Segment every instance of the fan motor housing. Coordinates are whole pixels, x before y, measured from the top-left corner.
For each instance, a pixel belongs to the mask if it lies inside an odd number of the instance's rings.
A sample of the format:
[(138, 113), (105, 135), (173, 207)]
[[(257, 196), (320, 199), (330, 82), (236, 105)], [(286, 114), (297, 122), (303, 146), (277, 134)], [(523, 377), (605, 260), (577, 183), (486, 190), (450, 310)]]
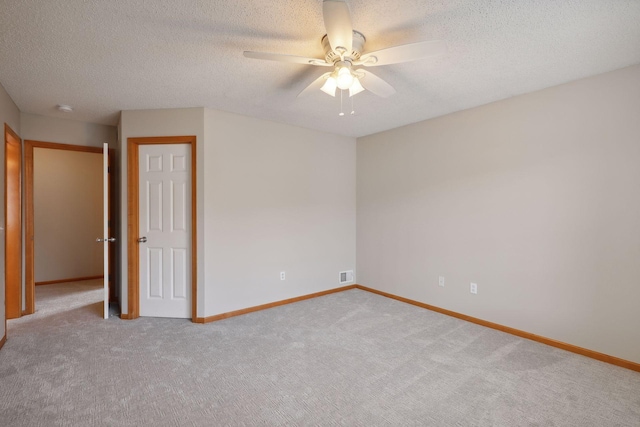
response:
[[(363, 34), (353, 29), (352, 46), (352, 52), (344, 54), (344, 58), (352, 62), (358, 60), (362, 53), (366, 39)], [(340, 55), (331, 48), (327, 35), (324, 35), (321, 41), (327, 63), (332, 63), (334, 64), (341, 59)]]

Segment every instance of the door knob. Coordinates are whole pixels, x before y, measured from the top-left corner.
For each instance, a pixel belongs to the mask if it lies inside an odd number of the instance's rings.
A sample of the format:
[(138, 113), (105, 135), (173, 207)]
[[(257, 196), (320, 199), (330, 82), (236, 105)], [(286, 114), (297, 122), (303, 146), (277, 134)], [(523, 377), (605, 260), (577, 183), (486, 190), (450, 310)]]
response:
[(141, 237), (136, 240), (140, 243), (146, 243), (147, 241), (147, 240), (146, 236)]
[(106, 239), (98, 238), (97, 237), (96, 242), (100, 243), (103, 242), (115, 242), (116, 240), (116, 239), (112, 237), (113, 238), (104, 238)]

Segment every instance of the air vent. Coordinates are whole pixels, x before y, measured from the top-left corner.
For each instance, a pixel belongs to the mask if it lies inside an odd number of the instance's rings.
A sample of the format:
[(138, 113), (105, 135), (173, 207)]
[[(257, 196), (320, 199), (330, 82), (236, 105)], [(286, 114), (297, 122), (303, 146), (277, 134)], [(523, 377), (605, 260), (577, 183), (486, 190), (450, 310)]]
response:
[(352, 283), (354, 280), (354, 274), (352, 270), (348, 270), (350, 271), (344, 271), (339, 273), (339, 283), (342, 284)]

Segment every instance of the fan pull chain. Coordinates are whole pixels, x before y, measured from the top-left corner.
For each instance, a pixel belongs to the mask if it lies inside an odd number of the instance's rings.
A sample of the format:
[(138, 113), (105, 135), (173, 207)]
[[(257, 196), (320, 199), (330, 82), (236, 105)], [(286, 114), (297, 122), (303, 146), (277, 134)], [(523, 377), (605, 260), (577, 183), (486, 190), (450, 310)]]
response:
[(340, 111), (339, 116), (344, 116), (343, 107), (343, 90), (340, 90)]
[(352, 109), (350, 114), (353, 115), (355, 114), (354, 103), (354, 96), (349, 97), (351, 98), (351, 102), (352, 106), (351, 104)]

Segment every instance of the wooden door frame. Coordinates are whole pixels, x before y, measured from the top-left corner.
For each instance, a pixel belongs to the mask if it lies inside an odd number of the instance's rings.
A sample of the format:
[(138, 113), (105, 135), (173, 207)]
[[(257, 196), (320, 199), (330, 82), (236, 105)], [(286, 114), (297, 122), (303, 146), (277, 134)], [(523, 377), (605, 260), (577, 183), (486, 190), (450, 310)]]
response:
[[(4, 161), (5, 170), (4, 175), (4, 185), (5, 219), (4, 223), (5, 235), (5, 329), (6, 333), (6, 319), (20, 318), (22, 314), (22, 176), (22, 142), (19, 136), (5, 122), (4, 129), (4, 152), (5, 156)], [(10, 157), (17, 162), (17, 167), (12, 170), (8, 167)], [(11, 191), (10, 186), (17, 184), (17, 191)]]
[(103, 147), (82, 146), (29, 140), (24, 140), (24, 160), (25, 208), (25, 301), (26, 307), (25, 314), (31, 314), (35, 313), (35, 279), (34, 222), (34, 159), (33, 150), (36, 148), (42, 148), (103, 154)]
[(139, 234), (139, 149), (141, 145), (182, 144), (189, 144), (191, 148), (191, 275), (191, 318), (194, 322), (197, 317), (197, 209), (196, 174), (196, 136), (163, 136), (161, 137), (136, 137), (128, 138), (127, 159), (127, 176), (128, 180), (127, 193), (128, 222), (127, 227), (128, 295), (128, 314), (120, 316), (125, 319), (134, 319), (139, 317), (139, 307), (140, 303), (139, 290), (139, 245), (137, 241)]

